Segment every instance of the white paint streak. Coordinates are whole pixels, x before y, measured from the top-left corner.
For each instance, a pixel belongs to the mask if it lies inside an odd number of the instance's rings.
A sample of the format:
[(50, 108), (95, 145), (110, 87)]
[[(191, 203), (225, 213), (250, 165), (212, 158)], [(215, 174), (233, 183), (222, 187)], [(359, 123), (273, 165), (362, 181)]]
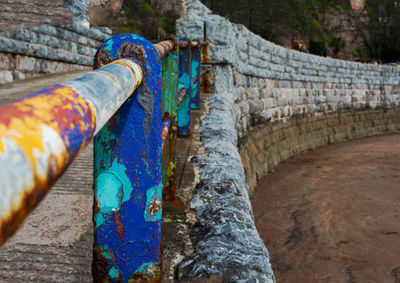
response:
[(33, 148), (33, 154), (36, 160), (36, 171), (38, 175), (43, 181), (47, 179), (47, 173), (50, 168), (52, 172), (56, 172), (64, 163), (64, 160), (66, 152), (66, 148), (60, 135), (52, 128), (46, 125), (42, 125), (42, 142), (44, 149), (43, 153), (37, 148)]
[(12, 207), (16, 207), (20, 206), (25, 190), (34, 186), (34, 173), (28, 159), (21, 148), (18, 145), (16, 141), (8, 137), (2, 137), (2, 142), (5, 149), (4, 153), (0, 153), (0, 176), (0, 218), (4, 218), (10, 214)]
[(143, 75), (140, 65), (128, 59), (120, 59), (93, 72), (91, 72), (79, 78), (64, 83), (64, 85), (72, 87), (86, 100), (91, 104), (95, 112), (96, 118), (96, 127), (95, 134), (99, 131), (110, 118), (114, 114), (141, 83)]

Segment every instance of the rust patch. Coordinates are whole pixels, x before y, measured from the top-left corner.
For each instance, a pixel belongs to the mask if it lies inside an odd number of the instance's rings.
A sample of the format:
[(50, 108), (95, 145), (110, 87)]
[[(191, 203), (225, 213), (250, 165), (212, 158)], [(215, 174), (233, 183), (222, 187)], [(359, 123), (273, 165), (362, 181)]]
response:
[(151, 202), (149, 209), (150, 213), (150, 214), (155, 215), (159, 211), (161, 207), (161, 203), (155, 199)]
[(117, 226), (116, 231), (122, 240), (124, 238), (124, 234), (125, 230), (121, 221), (120, 222), (120, 217), (118, 213), (114, 213), (114, 220), (113, 220), (116, 226)]
[(108, 265), (108, 260), (102, 255), (100, 253), (96, 248), (94, 245), (93, 250), (93, 257), (92, 268), (93, 282), (96, 283), (101, 283), (106, 282), (107, 277)]
[(209, 57), (208, 44), (206, 45), (201, 45), (201, 55), (202, 53), (201, 59), (201, 63), (209, 63)]

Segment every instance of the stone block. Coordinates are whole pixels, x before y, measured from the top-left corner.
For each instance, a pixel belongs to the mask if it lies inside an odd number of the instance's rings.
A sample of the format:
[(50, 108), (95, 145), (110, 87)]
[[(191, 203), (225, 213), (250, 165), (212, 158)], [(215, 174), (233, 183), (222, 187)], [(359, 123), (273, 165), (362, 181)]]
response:
[(18, 80), (25, 79), (25, 74), (23, 72), (15, 71), (13, 73), (13, 80)]
[(249, 103), (249, 113), (252, 114), (253, 114), (259, 111), (263, 110), (264, 106), (262, 101), (258, 100), (250, 100)]
[(14, 66), (13, 61), (11, 54), (0, 53), (0, 70), (9, 70), (13, 69)]
[(235, 36), (233, 26), (228, 20), (224, 18), (219, 16), (214, 15), (206, 18), (205, 24), (206, 26), (206, 38), (214, 45), (225, 45), (232, 46), (235, 40)]
[(7, 82), (12, 82), (13, 80), (13, 76), (11, 72), (9, 71), (0, 71), (0, 84), (9, 83)]
[(22, 71), (26, 71), (30, 72), (35, 71), (35, 65), (37, 61), (37, 59), (33, 57), (23, 56), (17, 55), (16, 58), (16, 62), (17, 62), (16, 66), (16, 70)]
[(192, 40), (204, 40), (205, 35), (204, 34), (204, 19), (199, 17), (189, 17), (191, 18), (186, 18), (178, 19), (176, 22), (176, 32), (177, 36), (181, 37), (184, 36), (189, 38)]
[(241, 113), (243, 114), (241, 115), (247, 115), (251, 112), (249, 112), (250, 108), (249, 103), (246, 101), (242, 101), (244, 102), (239, 103), (239, 106), (238, 104)]

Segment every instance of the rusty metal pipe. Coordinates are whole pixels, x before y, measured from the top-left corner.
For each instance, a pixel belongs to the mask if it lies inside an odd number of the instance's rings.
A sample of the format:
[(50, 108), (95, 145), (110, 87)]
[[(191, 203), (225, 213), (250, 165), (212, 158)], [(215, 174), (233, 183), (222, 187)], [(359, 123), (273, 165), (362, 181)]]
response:
[(0, 107), (0, 245), (17, 230), (31, 209), (35, 207), (48, 191), (51, 185), (58, 179), (73, 160), (86, 146), (94, 135), (120, 107), (124, 102), (142, 82), (143, 74), (141, 67), (135, 61), (128, 59), (120, 59), (94, 72), (89, 73), (81, 77), (32, 94), (17, 101)]
[(154, 46), (156, 49), (160, 57), (160, 58), (164, 58), (170, 51), (174, 49), (174, 44), (172, 40), (164, 40), (166, 41), (162, 41), (156, 44), (154, 44)]
[(177, 105), (179, 106), (183, 100), (184, 100), (187, 94), (187, 90), (186, 88), (182, 88), (179, 93), (177, 99)]
[(182, 49), (187, 48), (189, 46), (189, 42), (185, 40), (179, 40), (179, 48)]

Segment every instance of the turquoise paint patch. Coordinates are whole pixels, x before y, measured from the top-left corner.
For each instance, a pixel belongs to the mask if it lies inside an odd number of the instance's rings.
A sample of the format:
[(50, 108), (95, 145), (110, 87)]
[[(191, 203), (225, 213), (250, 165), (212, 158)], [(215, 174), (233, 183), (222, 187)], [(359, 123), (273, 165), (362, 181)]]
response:
[(192, 74), (193, 77), (197, 76), (197, 71), (199, 66), (199, 62), (197, 61), (192, 61), (192, 66), (191, 64), (192, 68), (191, 66), (192, 69), (191, 69), (193, 73)]
[(189, 97), (186, 97), (182, 102), (179, 108), (178, 109), (178, 116), (179, 118), (177, 122), (178, 122), (178, 127), (184, 127), (189, 125), (190, 121), (190, 117), (187, 112), (187, 110), (189, 106)]
[(147, 263), (143, 263), (134, 273), (134, 274), (141, 273), (139, 274), (144, 274), (150, 276), (156, 272), (158, 268), (157, 267), (157, 263), (151, 262)]
[(161, 206), (162, 200), (162, 184), (160, 183), (156, 186), (151, 188), (146, 191), (146, 203), (145, 207), (144, 216), (145, 221), (150, 222), (154, 222), (160, 220), (161, 220), (162, 210)]
[(123, 185), (119, 177), (113, 172), (103, 172), (97, 177), (96, 188), (95, 188), (98, 201), (99, 201), (102, 212), (107, 213), (113, 211), (118, 210), (121, 204), (123, 195), (122, 189)]
[(129, 200), (131, 193), (133, 189), (131, 185), (130, 181), (126, 173), (126, 169), (124, 165), (119, 163), (114, 159), (110, 168), (102, 172), (96, 177), (95, 188), (95, 194), (100, 206), (100, 213), (93, 215), (96, 223), (96, 228), (104, 223), (107, 216), (110, 212), (119, 210), (123, 203)]
[(113, 45), (113, 41), (111, 40), (107, 41), (106, 40), (106, 45), (104, 46), (104, 50), (108, 50), (111, 51)]
[[(178, 123), (178, 127), (183, 127), (187, 126), (190, 122), (190, 116), (188, 115), (187, 110), (189, 99), (189, 98), (187, 94), (185, 98), (181, 103), (181, 105), (178, 109), (178, 117), (179, 115)], [(179, 90), (184, 88), (187, 89), (190, 87), (191, 77), (186, 73), (185, 73), (180, 76), (179, 80), (178, 87)]]
[(112, 259), (112, 255), (113, 256), (111, 252), (108, 250), (103, 250), (101, 253), (101, 255), (108, 259)]
[[(111, 147), (113, 141), (117, 142), (118, 140), (115, 134), (111, 131), (104, 130), (110, 128), (112, 124), (109, 120), (103, 127), (101, 130), (102, 134), (100, 135), (96, 135), (95, 138), (96, 140), (94, 146), (94, 154), (98, 156), (103, 156), (103, 162), (106, 162), (113, 159), (110, 157), (112, 156), (112, 152)], [(94, 168), (95, 176), (97, 176), (100, 172), (101, 174), (101, 166), (102, 166), (100, 162), (94, 162)], [(119, 118), (115, 116), (115, 122), (113, 123), (119, 123)], [(111, 164), (103, 164), (103, 166), (107, 166), (105, 167), (111, 166)]]
[(119, 277), (119, 272), (114, 266), (109, 270), (108, 274), (110, 278), (115, 279)]
[(178, 86), (178, 88), (179, 90), (183, 88), (188, 89), (190, 85), (191, 79), (189, 75), (190, 74), (185, 73), (184, 74), (183, 73), (179, 79)]

